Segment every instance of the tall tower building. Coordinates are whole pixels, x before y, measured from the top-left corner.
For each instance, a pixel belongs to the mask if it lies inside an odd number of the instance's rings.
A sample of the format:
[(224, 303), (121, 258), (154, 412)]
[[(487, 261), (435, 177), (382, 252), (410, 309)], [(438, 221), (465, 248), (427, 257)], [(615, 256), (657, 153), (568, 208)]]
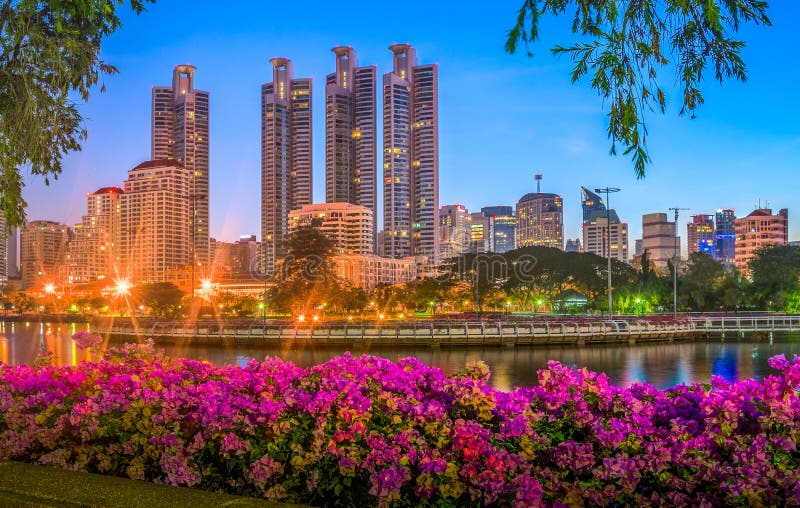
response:
[(561, 195), (549, 193), (540, 193), (540, 187), (541, 175), (536, 174), (537, 192), (524, 195), (518, 202), (516, 206), (517, 225), (516, 230), (516, 247), (541, 246), (563, 249), (563, 201)]
[(288, 218), (290, 212), (312, 202), (312, 78), (293, 79), (291, 61), (286, 58), (273, 58), (270, 62), (273, 68), (273, 82), (262, 85), (261, 191), (262, 267), (267, 276), (274, 275), (276, 261), (285, 255), (285, 243), (289, 231)]
[(119, 271), (120, 275), (128, 276), (135, 283), (163, 282), (166, 278), (166, 271), (184, 267), (190, 263), (191, 255), (190, 241), (191, 233), (191, 204), (190, 193), (192, 182), (189, 171), (174, 160), (164, 160), (145, 161), (129, 171), (124, 184), (124, 191), (119, 198), (120, 206), (120, 263), (125, 269)]
[[(332, 49), (336, 57), (336, 72), (326, 77), (326, 132), (326, 203), (343, 202), (367, 207), (375, 214), (377, 210), (377, 177), (376, 124), (377, 120), (376, 101), (376, 66), (359, 67), (355, 51), (349, 47), (339, 46)], [(372, 237), (376, 237), (378, 231), (374, 230)]]
[(383, 106), (384, 254), (391, 257), (426, 256), (429, 262), (435, 263), (439, 260), (438, 240), (438, 64), (418, 65), (415, 50), (407, 44), (395, 44), (389, 47), (393, 54), (393, 71), (383, 75)]
[(193, 232), (190, 242), (190, 256), (198, 266), (207, 266), (210, 260), (209, 213), (209, 92), (194, 89), (194, 75), (196, 68), (190, 65), (178, 65), (174, 68), (172, 87), (152, 87), (152, 131), (151, 160), (174, 159), (187, 170), (190, 181), (189, 196), (191, 211), (190, 220)]
[(730, 209), (721, 209), (716, 211), (715, 218), (714, 253), (715, 259), (721, 262), (728, 268), (734, 266), (736, 255), (736, 228), (735, 224), (736, 218), (734, 210)]
[(63, 282), (64, 262), (69, 234), (69, 228), (65, 225), (51, 221), (31, 221), (26, 224), (21, 232), (21, 290), (40, 289), (46, 284), (50, 283), (58, 285)]
[(699, 252), (714, 257), (715, 253), (714, 228), (714, 215), (692, 215), (692, 222), (687, 223), (687, 230), (688, 254)]

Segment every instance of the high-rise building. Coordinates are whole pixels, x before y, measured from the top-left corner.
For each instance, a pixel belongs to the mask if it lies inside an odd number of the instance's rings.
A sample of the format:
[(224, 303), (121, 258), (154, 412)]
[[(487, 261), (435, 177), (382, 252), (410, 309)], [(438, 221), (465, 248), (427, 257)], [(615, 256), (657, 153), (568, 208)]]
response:
[(190, 65), (178, 65), (174, 68), (172, 87), (152, 87), (152, 131), (151, 160), (174, 159), (187, 170), (190, 181), (189, 190), (191, 231), (190, 244), (190, 257), (196, 265), (201, 267), (210, 263), (209, 210), (209, 92), (195, 89), (194, 84), (195, 67)]
[(25, 290), (34, 289), (42, 289), (45, 284), (63, 285), (64, 264), (69, 236), (69, 228), (65, 225), (51, 221), (32, 221), (27, 223), (21, 231), (21, 289)]
[(517, 220), (516, 233), (516, 247), (537, 246), (543, 246), (563, 249), (563, 201), (561, 195), (540, 192), (540, 185), (541, 175), (536, 174), (537, 192), (524, 195), (518, 202), (516, 206), (516, 216)]
[(6, 284), (9, 274), (8, 266), (9, 250), (9, 236), (6, 230), (7, 226), (5, 218), (1, 212), (0, 215), (0, 289)]
[(119, 275), (130, 278), (133, 283), (162, 282), (166, 280), (168, 270), (181, 269), (191, 264), (191, 189), (192, 183), (190, 171), (175, 161), (166, 159), (143, 162), (128, 172), (128, 177), (124, 184), (124, 192), (120, 197), (120, 258), (119, 265), (125, 269), (119, 269)]
[(788, 241), (788, 209), (782, 209), (774, 216), (770, 208), (758, 208), (745, 217), (735, 219), (736, 237), (735, 254), (735, 265), (743, 273), (749, 273), (749, 263), (754, 257), (758, 250), (770, 245), (786, 245)]
[(462, 254), (468, 251), (471, 239), (471, 232), (470, 225), (468, 221), (468, 212), (466, 208), (458, 203), (454, 205), (445, 205), (439, 208), (439, 226), (438, 230), (439, 238), (439, 247), (440, 259), (444, 261)]
[(489, 207), (482, 207), (481, 212), (489, 219), (490, 235), (490, 240), (489, 251), (496, 253), (504, 253), (516, 249), (516, 226), (517, 222), (513, 212), (513, 207), (509, 206), (491, 206)]
[(668, 221), (666, 213), (652, 213), (643, 215), (642, 219), (643, 223), (643, 233), (642, 244), (643, 250), (647, 251), (649, 255), (649, 259), (656, 267), (661, 268), (667, 267), (669, 261), (675, 258), (680, 258), (680, 240), (676, 235), (676, 223)]
[(585, 187), (581, 187), (582, 195), (582, 202), (583, 222), (590, 220), (592, 216), (592, 212), (601, 211), (605, 211), (606, 207), (602, 198)]
[(270, 60), (273, 72), (273, 81), (261, 86), (262, 105), (261, 212), (261, 229), (263, 269), (267, 275), (274, 275), (277, 260), (286, 255), (285, 244), (288, 233), (288, 217), (290, 212), (312, 203), (312, 78), (293, 79), (291, 60), (284, 58), (274, 58)]
[(624, 262), (628, 261), (628, 224), (620, 221), (616, 211), (612, 210), (592, 210), (583, 223), (583, 244), (584, 252), (590, 252), (605, 258), (610, 254), (611, 258)]
[(336, 57), (336, 72), (327, 76), (325, 97), (326, 103), (326, 164), (326, 202), (344, 202), (364, 206), (377, 213), (377, 157), (376, 124), (377, 120), (376, 99), (376, 66), (359, 67), (355, 51), (349, 47), (339, 46), (332, 49)]
[(227, 275), (234, 276), (248, 275), (254, 267), (250, 266), (258, 256), (258, 245), (256, 239), (256, 235), (241, 236), (236, 242), (227, 242), (217, 241), (214, 253), (214, 261), (213, 265), (214, 274), (214, 278)]
[(491, 249), (490, 219), (481, 212), (476, 212), (468, 215), (467, 219), (470, 231), (470, 251), (474, 253), (488, 253)]
[(346, 203), (322, 203), (306, 205), (289, 213), (289, 230), (290, 234), (303, 227), (313, 227), (335, 242), (337, 254), (372, 254), (374, 245), (374, 220), (373, 211), (367, 207)]
[(714, 252), (714, 256), (716, 260), (721, 262), (728, 268), (734, 266), (736, 255), (736, 229), (735, 224), (736, 218), (734, 210), (730, 209), (722, 209), (716, 211), (715, 217)]
[(7, 238), (7, 275), (9, 279), (20, 279), (20, 253), (19, 249), (20, 229), (17, 227), (13, 227)]
[(439, 261), (438, 210), (438, 64), (418, 65), (415, 50), (407, 44), (394, 44), (390, 48), (393, 54), (393, 71), (383, 75), (383, 130), (384, 232), (384, 254), (390, 257), (425, 256), (433, 265)]
[(688, 254), (699, 252), (714, 257), (715, 253), (715, 240), (714, 235), (715, 231), (713, 215), (692, 215), (692, 222), (687, 223), (687, 236)]
[(103, 187), (87, 196), (87, 212), (80, 223), (75, 226), (73, 237), (69, 242), (67, 263), (69, 268), (68, 278), (70, 283), (85, 283), (117, 275), (120, 244), (121, 197), (123, 190), (119, 187)]

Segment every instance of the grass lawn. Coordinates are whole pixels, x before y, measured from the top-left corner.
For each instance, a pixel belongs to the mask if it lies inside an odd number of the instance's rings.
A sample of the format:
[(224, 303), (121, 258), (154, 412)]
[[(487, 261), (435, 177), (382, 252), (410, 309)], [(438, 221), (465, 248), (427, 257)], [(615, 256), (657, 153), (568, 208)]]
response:
[(12, 506), (17, 507), (188, 507), (196, 508), (231, 507), (289, 508), (293, 505), (271, 502), (264, 500), (203, 491), (194, 489), (161, 485), (127, 479), (80, 472), (69, 472), (50, 467), (5, 461), (0, 461), (0, 507)]

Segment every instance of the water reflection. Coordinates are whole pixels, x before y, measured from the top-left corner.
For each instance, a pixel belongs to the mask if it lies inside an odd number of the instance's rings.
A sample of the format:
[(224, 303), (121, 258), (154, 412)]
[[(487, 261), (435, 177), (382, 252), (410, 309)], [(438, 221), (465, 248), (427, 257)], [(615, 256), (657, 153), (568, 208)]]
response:
[[(561, 346), (511, 349), (490, 348), (484, 349), (444, 349), (438, 350), (405, 348), (359, 351), (352, 354), (375, 354), (394, 360), (413, 355), (424, 363), (438, 367), (448, 374), (459, 371), (470, 361), (485, 360), (492, 369), (491, 385), (497, 389), (509, 390), (516, 386), (536, 384), (536, 371), (546, 367), (549, 360), (557, 360), (564, 364), (606, 373), (612, 383), (625, 386), (638, 381), (646, 381), (660, 388), (696, 381), (708, 383), (713, 373), (730, 381), (746, 378), (760, 378), (769, 373), (768, 358), (778, 354), (800, 354), (800, 335), (778, 338), (771, 342), (718, 342), (670, 343), (574, 347)], [(56, 355), (59, 365), (74, 365), (88, 358), (87, 353), (77, 349), (70, 337), (77, 330), (86, 328), (85, 324), (0, 323), (0, 361), (12, 364), (29, 364), (35, 359), (37, 351), (43, 346)], [(341, 348), (302, 348), (287, 344), (283, 347), (262, 348), (251, 346), (224, 347), (205, 345), (191, 345), (189, 339), (164, 347), (170, 355), (208, 361), (218, 365), (231, 364), (242, 366), (252, 359), (262, 360), (266, 356), (278, 356), (302, 366), (309, 366), (322, 363), (346, 350)]]

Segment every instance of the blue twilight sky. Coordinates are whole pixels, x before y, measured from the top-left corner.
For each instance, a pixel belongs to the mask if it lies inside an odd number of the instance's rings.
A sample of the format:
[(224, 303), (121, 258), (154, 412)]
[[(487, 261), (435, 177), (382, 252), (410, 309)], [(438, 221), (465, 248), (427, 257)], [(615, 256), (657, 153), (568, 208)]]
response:
[[(242, 2), (229, 5), (205, 1), (161, 0), (141, 16), (125, 15), (123, 27), (104, 45), (104, 59), (118, 67), (121, 73), (106, 80), (107, 92), (95, 95), (82, 107), (90, 136), (82, 151), (67, 157), (63, 176), (48, 188), (38, 178), (27, 178), (28, 219), (54, 219), (74, 225), (85, 211), (85, 194), (105, 185), (121, 185), (128, 169), (150, 157), (150, 86), (170, 84), (173, 65), (183, 62), (197, 66), (195, 86), (211, 92), (211, 234), (228, 242), (243, 234), (260, 233), (260, 84), (271, 80), (270, 57), (281, 56), (292, 58), (296, 77), (314, 77), (314, 201), (324, 201), (324, 77), (334, 69), (333, 45), (352, 45), (362, 65), (377, 64), (379, 76), (391, 69), (391, 55), (387, 48), (392, 42), (408, 42), (416, 47), (420, 63), (440, 63), (440, 204), (462, 203), (472, 211), (487, 205), (513, 205), (525, 193), (535, 189), (534, 173), (543, 173), (543, 191), (560, 193), (564, 199), (565, 238), (580, 236), (580, 187), (621, 186), (611, 204), (630, 225), (630, 240), (641, 237), (641, 214), (666, 211), (670, 206), (690, 207), (689, 213), (710, 213), (719, 208), (734, 208), (740, 216), (750, 212), (759, 199), (774, 208), (790, 208), (790, 239), (800, 239), (800, 121), (800, 102), (795, 98), (800, 74), (796, 50), (800, 2), (775, 0), (769, 12), (775, 26), (747, 28), (740, 36), (749, 42), (744, 54), (750, 77), (746, 84), (705, 82), (706, 104), (694, 120), (677, 116), (681, 96), (671, 91), (668, 116), (650, 116), (650, 151), (654, 161), (645, 180), (636, 180), (629, 159), (610, 156), (602, 102), (587, 85), (571, 85), (568, 78), (569, 60), (552, 58), (548, 50), (553, 44), (571, 41), (566, 20), (546, 20), (534, 58), (503, 53), (504, 37), (522, 0), (491, 2), (439, 2), (408, 0), (402, 4), (352, 0), (346, 2)], [(684, 237), (687, 212), (682, 214), (680, 233)]]

